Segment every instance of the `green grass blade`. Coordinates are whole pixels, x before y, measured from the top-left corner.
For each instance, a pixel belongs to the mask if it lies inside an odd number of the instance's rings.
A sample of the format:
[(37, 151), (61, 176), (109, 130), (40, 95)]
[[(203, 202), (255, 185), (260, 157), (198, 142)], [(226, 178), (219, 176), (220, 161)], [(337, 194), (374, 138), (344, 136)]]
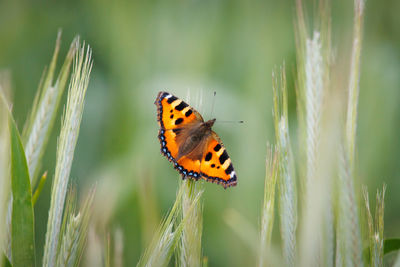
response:
[(13, 266), (35, 266), (34, 227), (34, 220), (32, 198), (32, 194), (28, 169), (24, 151), (18, 130), (13, 119), (10, 114), (9, 122), (11, 151), (11, 185), (13, 197), (12, 204), (11, 237), (12, 260)]
[(3, 257), (2, 260), (4, 262), (0, 262), (0, 266), (8, 267), (12, 267), (12, 266), (6, 255), (5, 254), (1, 256)]
[(297, 192), (295, 176), (294, 161), (290, 143), (288, 119), (288, 106), (286, 82), (286, 74), (283, 66), (280, 75), (280, 80), (273, 71), (273, 93), (275, 130), (277, 147), (279, 152), (278, 167), (278, 182), (280, 225), (282, 244), (283, 257), (287, 266), (294, 266), (296, 259), (296, 236), (298, 216), (297, 213)]
[(354, 188), (354, 178), (350, 169), (350, 162), (347, 154), (342, 148), (340, 152), (341, 156), (339, 166), (339, 175), (337, 183), (338, 192), (337, 201), (337, 239), (340, 240), (341, 254), (342, 255), (345, 266), (356, 266), (362, 264), (362, 249), (360, 227), (358, 212), (358, 206)]
[[(10, 171), (9, 166), (10, 157), (9, 153), (10, 149), (10, 143), (8, 124), (7, 107), (4, 102), (0, 100), (0, 267), (6, 266), (3, 260), (3, 252), (6, 252), (8, 245), (6, 241), (8, 239), (7, 236), (6, 218), (7, 214), (7, 204), (11, 193), (10, 184)], [(0, 72), (0, 94), (3, 96), (4, 91), (6, 90), (6, 85), (9, 80), (2, 76), (5, 75)], [(8, 257), (5, 254), (4, 257)]]
[(39, 197), (41, 193), (45, 183), (47, 179), (47, 170), (42, 176), (39, 182), (38, 186), (34, 192), (33, 195), (33, 200), (32, 200), (34, 207), (36, 203), (38, 198)]
[[(83, 110), (85, 97), (92, 66), (91, 49), (83, 45), (79, 50), (74, 61), (74, 70), (69, 87), (68, 98), (58, 144), (57, 151), (56, 167), (54, 180), (52, 188), (52, 192), (46, 236), (45, 249), (43, 261), (43, 266), (55, 266), (60, 237), (59, 237), (64, 208), (65, 201), (75, 148), (77, 142)], [(85, 48), (88, 51), (85, 53)]]
[(59, 32), (53, 57), (43, 83), (39, 87), (31, 113), (31, 114), (26, 123), (23, 137), (27, 161), (31, 180), (32, 187), (35, 187), (38, 181), (39, 176), (37, 175), (40, 169), (42, 158), (50, 136), (51, 131), (52, 131), (63, 93), (66, 86), (66, 82), (70, 72), (70, 67), (77, 48), (77, 44), (78, 38), (75, 38), (72, 43), (56, 81), (53, 81), (57, 59), (61, 41), (61, 34)]
[(278, 161), (279, 153), (277, 149), (274, 150), (272, 147), (268, 146), (266, 164), (266, 173), (264, 185), (264, 199), (262, 211), (261, 227), (260, 236), (260, 248), (258, 266), (261, 267), (267, 265), (268, 255), (270, 252), (271, 241), (274, 218), (275, 200), (276, 183), (277, 177)]
[(354, 167), (354, 160), (356, 137), (357, 109), (358, 105), (359, 91), (359, 85), (361, 58), (362, 30), (364, 15), (364, 0), (354, 0), (354, 31), (352, 51), (351, 57), (351, 61), (350, 76), (348, 88), (348, 101), (347, 114), (346, 127), (347, 149), (348, 150), (351, 170), (353, 171)]
[(203, 224), (203, 209), (201, 201), (193, 202), (200, 198), (203, 192), (203, 184), (188, 179), (181, 182), (181, 186), (184, 190), (182, 204), (182, 214), (183, 218), (186, 222), (183, 229), (179, 250), (179, 266), (187, 266), (200, 267), (202, 262), (202, 248), (201, 243)]
[(61, 43), (61, 34), (62, 36), (61, 30), (59, 30), (56, 41), (56, 43), (52, 58), (49, 67), (45, 67), (34, 99), (32, 107), (31, 112), (29, 112), (29, 116), (25, 123), (24, 128), (22, 132), (22, 138), (24, 141), (28, 140), (35, 122), (35, 118), (39, 107), (39, 103), (40, 99), (44, 96), (46, 92), (50, 87), (53, 81), (54, 74)]
[(75, 190), (70, 190), (71, 193), (68, 194), (64, 217), (64, 220), (61, 232), (62, 234), (62, 240), (57, 258), (57, 266), (79, 266), (79, 264), (85, 243), (88, 229), (88, 226), (95, 190), (91, 190), (80, 211), (75, 215), (76, 205), (76, 194), (74, 194)]
[(375, 218), (373, 218), (369, 203), (368, 191), (366, 187), (363, 188), (363, 192), (365, 203), (366, 211), (368, 226), (369, 234), (368, 232), (369, 250), (369, 255), (367, 252), (371, 266), (383, 266), (384, 246), (383, 232), (384, 228), (384, 198), (386, 189), (386, 185), (384, 185), (382, 191), (377, 190), (376, 197)]
[(306, 127), (307, 137), (306, 141), (307, 147), (307, 165), (306, 188), (309, 188), (309, 183), (313, 182), (316, 177), (317, 160), (319, 151), (319, 147), (321, 132), (321, 126), (322, 110), (324, 87), (324, 69), (322, 41), (319, 32), (314, 32), (313, 38), (307, 40), (306, 53), (306, 61), (305, 65), (306, 73), (306, 87), (305, 91), (306, 101)]
[(391, 239), (385, 239), (384, 242), (384, 253), (385, 255), (394, 251), (399, 250), (400, 250), (400, 238), (393, 238)]
[[(11, 257), (11, 217), (12, 203), (10, 199), (12, 195), (11, 190), (10, 149), (9, 125), (9, 115), (11, 107), (10, 73), (6, 71), (0, 71), (0, 251), (5, 253), (6, 256), (10, 261)], [(0, 261), (0, 267), (2, 262)]]
[[(137, 266), (167, 266), (178, 243), (181, 237), (182, 232), (186, 222), (185, 218), (181, 221), (175, 229), (174, 228), (182, 208), (182, 203), (183, 195), (184, 191), (182, 185), (179, 190), (174, 204), (171, 210), (166, 218), (162, 222), (159, 228), (155, 234), (153, 239), (138, 263)], [(192, 203), (191, 210), (197, 204), (200, 198), (200, 194), (199, 193)]]

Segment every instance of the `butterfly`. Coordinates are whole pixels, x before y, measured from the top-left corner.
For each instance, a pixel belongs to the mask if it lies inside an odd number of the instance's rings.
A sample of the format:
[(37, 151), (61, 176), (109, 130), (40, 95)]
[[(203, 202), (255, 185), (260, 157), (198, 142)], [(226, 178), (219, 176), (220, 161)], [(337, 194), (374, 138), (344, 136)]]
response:
[(161, 152), (169, 161), (173, 163), (174, 168), (182, 175), (182, 179), (190, 178), (195, 180), (204, 179), (210, 182), (220, 184), (225, 188), (237, 185), (237, 177), (230, 159), (224, 146), (217, 134), (211, 129), (216, 119), (212, 119), (205, 122), (201, 115), (197, 111), (182, 100), (166, 92), (159, 92), (154, 104), (157, 106), (157, 120), (160, 127), (158, 136), (161, 146)]

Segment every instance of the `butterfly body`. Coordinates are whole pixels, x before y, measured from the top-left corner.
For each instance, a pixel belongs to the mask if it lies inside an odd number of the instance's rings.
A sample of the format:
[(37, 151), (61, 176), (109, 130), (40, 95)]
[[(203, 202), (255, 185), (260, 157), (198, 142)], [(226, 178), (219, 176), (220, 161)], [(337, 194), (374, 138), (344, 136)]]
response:
[(176, 158), (177, 162), (182, 156), (186, 155), (187, 158), (194, 160), (200, 160), (203, 155), (202, 149), (210, 136), (212, 132), (211, 128), (215, 121), (215, 119), (205, 122), (199, 122), (192, 125), (185, 126), (181, 128), (181, 132), (176, 138), (177, 143), (180, 144), (178, 151), (178, 154)]
[(183, 179), (188, 178), (197, 180), (201, 178), (211, 182), (221, 184), (225, 188), (237, 185), (237, 178), (230, 159), (221, 141), (216, 133), (211, 129), (216, 119), (204, 121), (200, 114), (182, 100), (166, 92), (159, 92), (155, 102), (157, 109), (157, 118), (160, 128), (158, 137), (161, 145), (161, 153), (168, 158), (168, 159), (181, 174)]

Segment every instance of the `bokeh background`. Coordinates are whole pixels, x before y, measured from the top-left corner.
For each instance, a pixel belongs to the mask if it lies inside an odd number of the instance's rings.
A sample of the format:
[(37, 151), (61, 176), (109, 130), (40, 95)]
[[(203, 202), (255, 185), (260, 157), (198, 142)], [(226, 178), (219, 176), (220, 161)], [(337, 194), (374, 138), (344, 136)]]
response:
[[(157, 137), (156, 109), (153, 103), (159, 90), (166, 90), (187, 100), (201, 112), (205, 118), (215, 117), (219, 120), (244, 120), (245, 124), (231, 123), (215, 123), (214, 130), (220, 135), (233, 161), (239, 179), (237, 188), (225, 190), (220, 186), (205, 183), (204, 203), (203, 254), (208, 257), (210, 266), (244, 266), (255, 263), (256, 248), (237, 235), (225, 222), (234, 209), (248, 224), (243, 231), (250, 241), (257, 234), (261, 213), (265, 167), (266, 144), (273, 141), (271, 71), (284, 62), (288, 73), (290, 129), (295, 136), (297, 125), (293, 76), (296, 69), (294, 28), (295, 14), (295, 1), (252, 0), (248, 1), (209, 1), (187, 0), (163, 1), (107, 1), (103, 0), (67, 1), (16, 1), (2, 0), (0, 4), (0, 69), (10, 72), (15, 117), (21, 130), (28, 114), (44, 68), (50, 61), (59, 27), (63, 32), (60, 65), (74, 36), (78, 34), (93, 48), (94, 65), (88, 89), (83, 119), (72, 171), (72, 179), (83, 196), (90, 185), (97, 184), (99, 197), (95, 205), (95, 216), (99, 221), (96, 232), (121, 232), (124, 240), (123, 260), (126, 266), (135, 265), (159, 222), (174, 202), (179, 179), (177, 173), (160, 153)], [(366, 1), (357, 141), (357, 171), (362, 183), (367, 185), (371, 194), (384, 183), (388, 184), (385, 211), (385, 237), (400, 237), (400, 126), (400, 28), (400, 1)], [(332, 1), (332, 38), (335, 55), (344, 55), (350, 51), (353, 19), (353, 1)], [(38, 253), (42, 252), (52, 181), (48, 181), (35, 209)], [(60, 124), (58, 121), (45, 156), (43, 171), (48, 169), (50, 178), (54, 173), (56, 142)], [(314, 0), (306, 3), (309, 18), (315, 8)], [(338, 62), (346, 62), (347, 58), (337, 58)], [(275, 236), (280, 235), (275, 224)], [(214, 99), (215, 103), (213, 114), (211, 112)], [(37, 255), (38, 263), (43, 255)], [(293, 142), (294, 147), (303, 145)]]

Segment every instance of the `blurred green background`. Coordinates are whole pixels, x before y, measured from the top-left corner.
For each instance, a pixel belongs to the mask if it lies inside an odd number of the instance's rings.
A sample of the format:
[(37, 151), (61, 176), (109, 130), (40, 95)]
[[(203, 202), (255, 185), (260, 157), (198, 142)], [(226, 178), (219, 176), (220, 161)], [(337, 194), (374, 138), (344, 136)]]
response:
[[(157, 137), (156, 109), (153, 103), (158, 91), (164, 90), (186, 99), (208, 119), (211, 115), (213, 91), (217, 92), (213, 114), (218, 120), (244, 120), (245, 124), (216, 124), (213, 129), (220, 135), (233, 161), (238, 177), (238, 186), (225, 191), (221, 186), (205, 183), (203, 248), (211, 266), (241, 266), (255, 263), (256, 250), (235, 234), (225, 221), (226, 211), (233, 208), (239, 212), (254, 228), (242, 230), (250, 236), (258, 231), (264, 184), (266, 143), (273, 142), (271, 70), (285, 62), (288, 74), (290, 105), (290, 126), (293, 136), (296, 132), (296, 111), (293, 74), (295, 70), (295, 45), (293, 24), (295, 20), (295, 1), (197, 1), (102, 1), (16, 1), (2, 0), (0, 4), (0, 69), (11, 72), (14, 115), (21, 130), (29, 111), (44, 68), (50, 61), (59, 27), (63, 30), (60, 64), (74, 36), (78, 33), (93, 49), (94, 65), (87, 94), (85, 109), (72, 172), (72, 179), (83, 195), (91, 184), (98, 184), (95, 218), (100, 221), (98, 231), (106, 230), (112, 233), (117, 229), (122, 230), (124, 242), (124, 261), (127, 266), (136, 264), (155, 228), (173, 203), (179, 179), (177, 173), (160, 153)], [(385, 233), (387, 237), (400, 237), (399, 191), (400, 187), (400, 62), (400, 1), (388, 0), (384, 4), (378, 1), (366, 1), (357, 141), (357, 168), (362, 183), (367, 184), (371, 194), (383, 183), (387, 183)], [(332, 1), (332, 30), (335, 55), (348, 54), (351, 48), (353, 1)], [(51, 182), (48, 181), (44, 192), (35, 208), (38, 254), (42, 251), (46, 226)], [(56, 127), (45, 156), (44, 169), (53, 177), (56, 143), (60, 123), (56, 123)], [(308, 14), (312, 15), (315, 2), (306, 2)], [(337, 58), (339, 63), (349, 58)]]

